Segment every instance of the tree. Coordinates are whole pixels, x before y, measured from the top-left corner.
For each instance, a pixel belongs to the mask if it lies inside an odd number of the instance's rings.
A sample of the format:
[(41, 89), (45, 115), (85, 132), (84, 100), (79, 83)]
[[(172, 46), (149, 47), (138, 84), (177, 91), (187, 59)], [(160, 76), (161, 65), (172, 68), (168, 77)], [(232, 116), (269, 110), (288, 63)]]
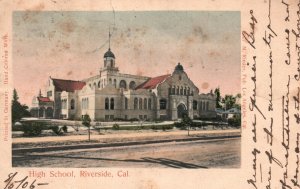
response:
[(30, 117), (30, 112), (28, 110), (28, 105), (27, 107), (24, 103), (23, 105), (18, 101), (19, 99), (16, 89), (14, 89), (13, 92), (12, 107), (12, 122), (14, 123), (20, 120), (22, 119), (20, 118), (26, 117)]
[(182, 123), (184, 127), (187, 127), (188, 131), (188, 137), (189, 135), (190, 128), (192, 124), (193, 123), (191, 118), (187, 115), (184, 115), (182, 121)]
[(235, 102), (234, 107), (238, 109), (241, 109), (240, 101), (241, 99), (241, 95), (239, 92), (235, 97)]
[(227, 110), (233, 108), (235, 104), (236, 100), (236, 98), (232, 95), (225, 95), (225, 96), (222, 101), (223, 101), (223, 102), (225, 105), (225, 110)]
[(222, 107), (220, 103), (221, 103), (221, 99), (220, 88), (219, 87), (215, 89), (214, 93), (216, 97), (216, 108), (221, 108)]
[(90, 125), (91, 120), (89, 115), (88, 114), (84, 114), (86, 115), (83, 115), (82, 120), (82, 124), (87, 127), (88, 127), (88, 132), (89, 140), (90, 142), (90, 129), (91, 123)]

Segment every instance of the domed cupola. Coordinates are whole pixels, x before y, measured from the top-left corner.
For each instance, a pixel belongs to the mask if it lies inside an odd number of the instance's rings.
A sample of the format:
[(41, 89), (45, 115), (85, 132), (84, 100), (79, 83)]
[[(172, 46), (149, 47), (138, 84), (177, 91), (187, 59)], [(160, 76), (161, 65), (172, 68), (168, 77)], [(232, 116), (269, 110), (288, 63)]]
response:
[(110, 45), (110, 41), (111, 35), (109, 30), (109, 47), (107, 51), (105, 52), (103, 57), (104, 63), (104, 67), (100, 69), (100, 75), (102, 71), (117, 72), (118, 72), (118, 69), (115, 64), (115, 56), (113, 52), (111, 50)]
[(107, 52), (104, 54), (104, 58), (108, 58), (109, 57), (115, 59), (115, 55), (114, 54), (111, 50), (110, 47)]
[(178, 64), (175, 68), (174, 72), (183, 72), (184, 71), (183, 67), (179, 62)]

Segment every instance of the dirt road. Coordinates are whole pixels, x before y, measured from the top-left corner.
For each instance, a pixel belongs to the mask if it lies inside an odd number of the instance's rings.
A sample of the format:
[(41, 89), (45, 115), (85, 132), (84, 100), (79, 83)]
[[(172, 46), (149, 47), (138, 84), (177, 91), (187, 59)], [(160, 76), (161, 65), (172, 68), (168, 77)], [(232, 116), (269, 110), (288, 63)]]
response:
[(166, 167), (171, 168), (236, 168), (240, 167), (240, 138), (236, 138), (234, 139), (230, 139), (198, 141), (161, 143), (131, 146), (113, 147), (94, 149), (68, 150), (69, 151), (36, 152), (24, 154), (13, 154), (13, 166), (22, 167), (126, 167), (135, 168), (139, 167), (146, 168), (153, 167), (162, 168)]

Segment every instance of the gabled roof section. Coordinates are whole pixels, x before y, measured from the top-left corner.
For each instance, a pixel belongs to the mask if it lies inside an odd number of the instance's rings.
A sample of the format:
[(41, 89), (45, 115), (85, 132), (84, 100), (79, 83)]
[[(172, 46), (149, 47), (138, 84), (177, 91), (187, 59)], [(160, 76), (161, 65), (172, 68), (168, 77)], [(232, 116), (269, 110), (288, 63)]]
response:
[(76, 90), (81, 90), (86, 84), (85, 82), (79, 81), (70, 80), (56, 79), (52, 78), (54, 86), (55, 86), (56, 90), (56, 91), (60, 91), (60, 92), (64, 91), (69, 92), (74, 92)]
[(164, 80), (170, 76), (170, 74), (165, 75), (159, 76), (152, 78), (148, 79), (148, 80), (137, 87), (136, 89), (152, 89), (156, 88), (158, 84), (162, 83)]
[(38, 101), (41, 102), (53, 102), (47, 97), (37, 97)]

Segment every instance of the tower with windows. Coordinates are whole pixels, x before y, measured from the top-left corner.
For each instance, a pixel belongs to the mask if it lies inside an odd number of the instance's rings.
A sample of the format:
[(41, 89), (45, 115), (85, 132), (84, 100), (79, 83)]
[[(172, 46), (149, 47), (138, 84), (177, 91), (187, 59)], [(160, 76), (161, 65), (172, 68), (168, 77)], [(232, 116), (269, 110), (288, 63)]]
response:
[(117, 67), (115, 65), (115, 56), (113, 52), (111, 51), (110, 44), (111, 34), (109, 30), (109, 47), (107, 53), (106, 51), (103, 58), (104, 60), (104, 65), (102, 69), (101, 68), (100, 73), (104, 71), (113, 72), (117, 72), (119, 71)]

